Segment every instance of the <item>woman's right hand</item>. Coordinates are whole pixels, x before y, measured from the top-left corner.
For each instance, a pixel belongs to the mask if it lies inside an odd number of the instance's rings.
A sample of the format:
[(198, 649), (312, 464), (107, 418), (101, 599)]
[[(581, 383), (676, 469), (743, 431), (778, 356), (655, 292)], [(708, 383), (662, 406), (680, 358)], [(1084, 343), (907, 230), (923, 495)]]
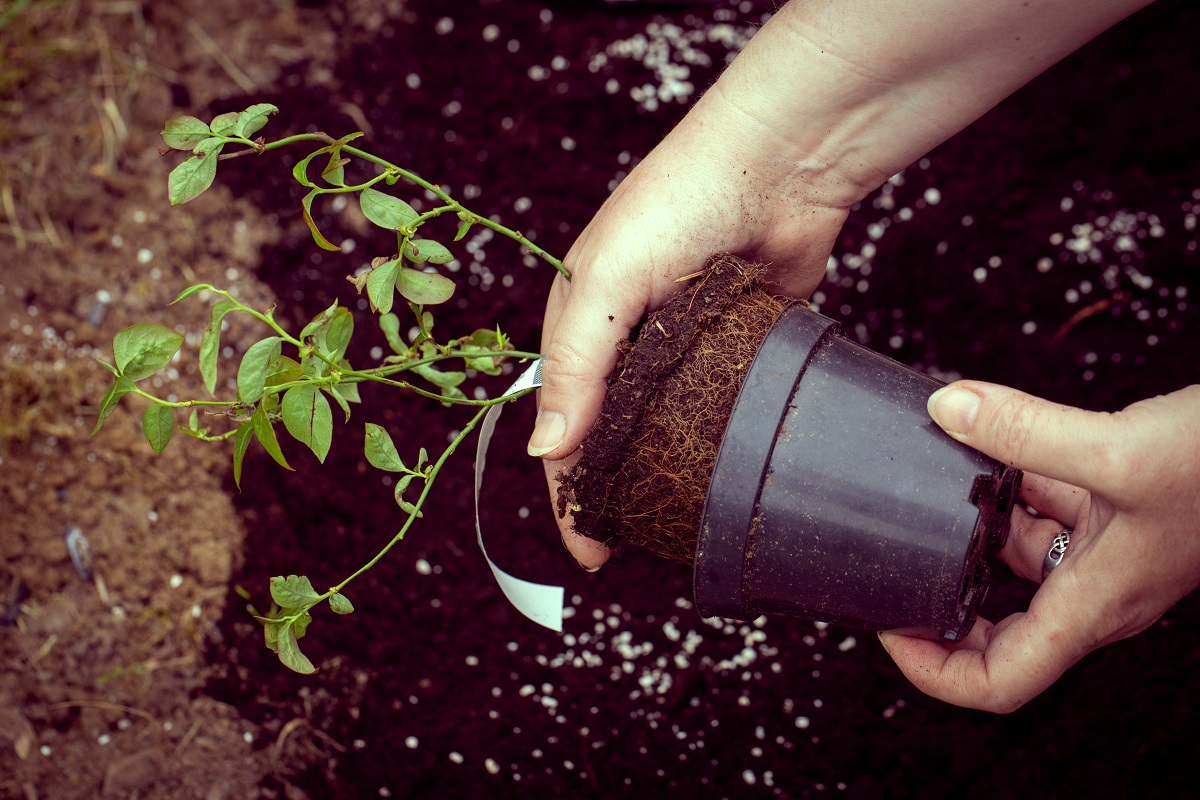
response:
[[(598, 212), (563, 261), (574, 279), (556, 278), (547, 303), (541, 350), (546, 356), (536, 424), (528, 452), (544, 459), (553, 499), (555, 478), (596, 422), (618, 345), (645, 316), (681, 288), (680, 279), (700, 271), (710, 256), (726, 252), (769, 264), (769, 276), (783, 293), (806, 297), (820, 283), (835, 239), (852, 205), (887, 179), (970, 122), (1038, 72), (1148, 0), (1031, 3), (945, 0), (850, 0), (846, 2), (791, 2), (777, 13), (674, 130), (629, 175)], [(569, 519), (559, 520), (565, 543), (583, 567), (596, 568), (608, 557), (604, 546), (573, 534)]]
[[(808, 297), (824, 276), (830, 250), (851, 206), (867, 189), (861, 187), (829, 197), (809, 188), (799, 192), (779, 175), (765, 173), (752, 157), (743, 133), (760, 125), (715, 88), (629, 175), (605, 203), (563, 260), (573, 280), (557, 276), (546, 305), (542, 344), (545, 361), (536, 430), (529, 443), (529, 454), (543, 457), (553, 499), (557, 490), (556, 474), (573, 463), (571, 456), (597, 420), (618, 346), (650, 311), (661, 306), (716, 253), (734, 253), (769, 265), (768, 276), (777, 291), (797, 297)], [(566, 545), (585, 569), (599, 566), (608, 556), (603, 545), (573, 534), (569, 519), (559, 521)]]

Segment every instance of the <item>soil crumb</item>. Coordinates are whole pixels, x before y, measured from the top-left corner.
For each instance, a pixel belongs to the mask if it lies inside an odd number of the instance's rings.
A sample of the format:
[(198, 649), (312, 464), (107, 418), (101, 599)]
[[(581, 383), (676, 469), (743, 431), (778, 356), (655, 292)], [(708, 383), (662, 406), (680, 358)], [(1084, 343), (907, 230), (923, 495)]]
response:
[(634, 341), (624, 343), (598, 422), (583, 445), (581, 461), (561, 474), (557, 508), (560, 517), (573, 511), (575, 531), (611, 546), (623, 541), (640, 545), (662, 556), (692, 565), (705, 497), (725, 429), (744, 376), (770, 326), (789, 301), (773, 295), (766, 286), (764, 266), (723, 255), (713, 259), (693, 284), (647, 318)]

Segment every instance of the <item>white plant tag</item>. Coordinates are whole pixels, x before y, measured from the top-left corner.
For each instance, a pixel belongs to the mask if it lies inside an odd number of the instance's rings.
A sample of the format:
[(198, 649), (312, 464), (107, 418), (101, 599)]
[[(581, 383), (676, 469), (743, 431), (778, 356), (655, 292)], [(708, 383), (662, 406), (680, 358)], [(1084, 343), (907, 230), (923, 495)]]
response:
[[(487, 412), (481, 425), (478, 441), (475, 468), (475, 518), (478, 544), (502, 591), (515, 608), (532, 621), (558, 632), (562, 631), (564, 588), (530, 582), (514, 577), (498, 567), (489, 557), (483, 540), (479, 510), (481, 490), (486, 460), (486, 452), (505, 403), (497, 403)], [(538, 360), (527, 369), (501, 397), (508, 397), (541, 385), (542, 360)]]

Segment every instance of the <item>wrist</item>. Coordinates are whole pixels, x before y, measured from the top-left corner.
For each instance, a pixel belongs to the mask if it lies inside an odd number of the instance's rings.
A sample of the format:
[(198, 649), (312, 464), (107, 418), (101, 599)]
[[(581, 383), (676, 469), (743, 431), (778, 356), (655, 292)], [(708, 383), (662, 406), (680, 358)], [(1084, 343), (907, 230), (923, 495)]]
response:
[(782, 197), (845, 208), (967, 125), (1041, 71), (1149, 0), (1096, 0), (1085, 7), (1073, 2), (1022, 3), (1005, 0), (910, 0), (902, 5), (886, 0), (857, 0), (849, 3), (793, 2), (781, 9), (755, 37), (689, 115), (689, 124), (710, 130), (705, 139), (715, 139), (718, 150)]

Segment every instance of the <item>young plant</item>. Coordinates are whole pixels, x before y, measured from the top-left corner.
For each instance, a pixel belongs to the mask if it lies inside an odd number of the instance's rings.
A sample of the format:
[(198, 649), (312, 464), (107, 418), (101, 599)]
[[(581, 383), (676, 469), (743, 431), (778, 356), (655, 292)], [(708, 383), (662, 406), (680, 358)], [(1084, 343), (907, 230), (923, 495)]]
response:
[[(211, 399), (167, 400), (148, 391), (144, 381), (174, 361), (185, 337), (162, 325), (140, 324), (119, 331), (113, 339), (113, 362), (102, 361), (114, 380), (101, 401), (94, 436), (125, 395), (137, 395), (150, 402), (143, 414), (143, 432), (152, 449), (161, 454), (176, 431), (210, 443), (232, 441), (233, 476), (239, 489), (244, 458), (255, 442), (284, 469), (291, 469), (279, 445), (277, 425), (324, 461), (334, 436), (334, 404), (348, 423), (362, 383), (373, 383), (407, 392), (447, 406), (468, 406), (474, 413), (440, 455), (432, 459), (423, 448), (407, 463), (384, 426), (366, 422), (364, 455), (371, 466), (396, 474), (394, 498), (405, 516), (398, 531), (369, 562), (322, 593), (304, 576), (273, 577), (269, 583), (274, 609), (256, 617), (263, 625), (266, 644), (287, 667), (304, 674), (316, 670), (297, 644), (311, 622), (313, 608), (326, 601), (335, 614), (350, 614), (354, 607), (343, 590), (384, 557), (417, 520), (442, 467), (480, 422), (490, 406), (511, 398), (471, 400), (459, 388), (470, 370), (496, 376), (507, 359), (537, 359), (538, 353), (518, 351), (498, 328), (484, 328), (442, 341), (435, 337), (433, 308), (451, 298), (456, 284), (435, 268), (454, 260), (450, 250), (435, 239), (418, 237), (427, 221), (451, 213), (460, 221), (453, 241), (460, 241), (475, 224), (508, 237), (570, 277), (562, 263), (517, 232), (467, 209), (440, 187), (350, 144), (363, 133), (336, 138), (323, 133), (300, 134), (271, 141), (254, 137), (278, 108), (260, 103), (239, 112), (223, 113), (208, 123), (189, 115), (167, 121), (161, 136), (169, 148), (193, 153), (169, 173), (169, 203), (179, 205), (197, 197), (213, 183), (219, 161), (314, 142), (321, 145), (297, 163), (292, 176), (308, 190), (302, 201), (303, 216), (319, 248), (340, 250), (317, 229), (311, 211), (313, 201), (325, 195), (355, 194), (365, 218), (396, 235), (396, 251), (374, 259), (368, 272), (348, 278), (361, 294), (364, 289), (392, 353), (372, 367), (356, 368), (345, 357), (356, 325), (351, 311), (335, 302), (293, 335), (273, 317), (274, 308), (259, 310), (243, 304), (232, 293), (204, 283), (186, 287), (172, 303), (196, 296), (214, 300), (198, 352), (198, 368)], [(221, 329), (227, 315), (242, 314), (262, 324), (266, 335), (247, 348), (236, 369), (236, 395), (217, 398)], [(427, 191), (439, 204), (423, 213), (385, 190), (402, 180)], [(415, 321), (416, 336), (406, 342), (394, 308), (406, 308)], [(355, 158), (371, 166), (369, 177), (351, 180), (347, 170)], [(314, 179), (309, 170), (319, 158), (320, 174)], [(190, 412), (181, 424), (179, 412)]]

